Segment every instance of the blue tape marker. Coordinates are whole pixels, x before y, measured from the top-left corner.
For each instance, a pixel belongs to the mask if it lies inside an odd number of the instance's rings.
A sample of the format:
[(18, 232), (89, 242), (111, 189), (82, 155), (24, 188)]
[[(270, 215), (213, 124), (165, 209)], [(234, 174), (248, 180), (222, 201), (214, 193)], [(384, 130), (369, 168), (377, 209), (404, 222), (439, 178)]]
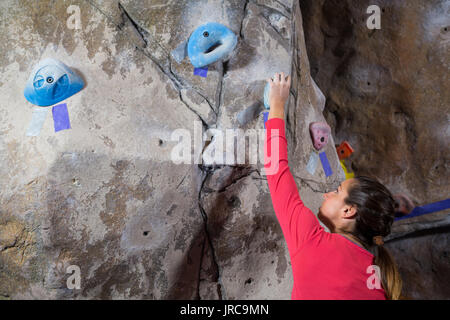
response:
[(200, 76), (203, 77), (205, 77), (206, 79), (207, 75), (208, 67), (202, 67), (200, 68), (194, 68), (194, 75)]
[(269, 112), (264, 112), (263, 114), (264, 124), (264, 128), (266, 128), (266, 123), (268, 119)]
[(177, 63), (181, 63), (187, 55), (187, 41), (185, 41), (181, 43), (173, 50), (171, 52), (172, 57), (176, 60)]
[(322, 165), (326, 176), (327, 177), (331, 175), (332, 175), (332, 170), (331, 168), (325, 152), (323, 152), (319, 154)]
[(450, 208), (450, 198), (445, 200), (444, 200), (425, 205), (424, 206), (416, 207), (413, 210), (410, 214), (400, 217), (394, 219), (394, 221), (402, 220), (403, 219), (415, 217), (430, 213), (431, 213), (444, 210)]
[(67, 104), (63, 103), (65, 104), (60, 104), (53, 107), (52, 110), (55, 132), (71, 128), (70, 123), (69, 116), (67, 108)]

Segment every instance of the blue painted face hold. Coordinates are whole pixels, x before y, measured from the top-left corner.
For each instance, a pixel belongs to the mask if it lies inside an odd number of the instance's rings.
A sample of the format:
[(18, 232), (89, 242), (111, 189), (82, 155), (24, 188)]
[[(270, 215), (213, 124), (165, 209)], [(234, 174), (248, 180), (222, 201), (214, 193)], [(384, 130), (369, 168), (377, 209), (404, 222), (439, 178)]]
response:
[(188, 55), (192, 64), (196, 68), (200, 68), (221, 60), (225, 61), (229, 59), (237, 43), (237, 37), (230, 29), (223, 25), (218, 23), (207, 23), (198, 27), (190, 36), (187, 47)]
[(24, 95), (27, 100), (33, 104), (40, 106), (50, 106), (62, 101), (80, 91), (84, 86), (83, 80), (68, 67), (61, 62), (54, 59), (49, 58), (38, 63), (34, 68), (28, 80), (24, 91)]

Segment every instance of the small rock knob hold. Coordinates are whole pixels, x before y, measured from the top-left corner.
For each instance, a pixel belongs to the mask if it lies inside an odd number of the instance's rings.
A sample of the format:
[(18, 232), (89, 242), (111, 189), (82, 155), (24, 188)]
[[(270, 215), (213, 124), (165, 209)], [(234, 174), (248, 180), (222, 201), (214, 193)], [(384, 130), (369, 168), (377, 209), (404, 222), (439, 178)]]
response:
[(336, 146), (336, 151), (340, 160), (342, 160), (349, 157), (354, 151), (353, 149), (347, 141), (343, 141), (337, 148)]
[(409, 197), (403, 194), (394, 194), (393, 197), (395, 201), (395, 208), (396, 216), (401, 216), (408, 215), (414, 209), (414, 205), (412, 201), (409, 198)]
[(309, 127), (310, 133), (312, 140), (313, 145), (316, 150), (320, 150), (325, 147), (328, 142), (329, 136), (331, 132), (331, 128), (330, 127), (327, 123), (321, 122), (312, 122)]

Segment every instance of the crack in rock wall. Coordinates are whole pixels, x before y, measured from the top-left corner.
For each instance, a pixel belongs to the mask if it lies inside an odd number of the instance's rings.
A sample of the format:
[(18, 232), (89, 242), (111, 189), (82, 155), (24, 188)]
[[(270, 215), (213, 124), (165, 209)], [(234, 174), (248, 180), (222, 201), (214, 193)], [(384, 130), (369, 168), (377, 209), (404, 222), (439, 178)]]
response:
[[(194, 153), (192, 159), (204, 159), (205, 153), (217, 153), (220, 141), (216, 132), (239, 128), (238, 139), (249, 129), (263, 130), (262, 111), (265, 80), (276, 72), (292, 73), (292, 88), (286, 111), (286, 122), (290, 164), (305, 203), (316, 213), (322, 201), (322, 193), (336, 187), (344, 178), (332, 140), (325, 149), (334, 174), (327, 178), (319, 166), (313, 176), (304, 169), (313, 149), (307, 126), (313, 121), (324, 121), (317, 91), (311, 80), (303, 35), (301, 12), (297, 1), (283, 0), (166, 2), (140, 1), (25, 1), (7, 0), (0, 3), (0, 69), (3, 75), (0, 81), (1, 112), (0, 119), (1, 176), (0, 257), (0, 296), (4, 298), (97, 299), (290, 299), (293, 281), (286, 245), (274, 213), (262, 165), (245, 162), (176, 164), (171, 159), (171, 152), (178, 143), (170, 138), (175, 130), (182, 128), (194, 136), (194, 123), (198, 121), (202, 130), (217, 129)], [(38, 137), (25, 137), (25, 131), (31, 119), (32, 106), (23, 99), (23, 87), (33, 66), (45, 56), (59, 59), (81, 74), (88, 86), (67, 100), (72, 129), (54, 133), (49, 115)], [(195, 76), (188, 58), (178, 64), (169, 54), (200, 24), (211, 21), (223, 23), (238, 36), (238, 44), (230, 60), (209, 66), (207, 78)], [(68, 289), (66, 269), (71, 265), (80, 266), (81, 289)], [(78, 5), (81, 13), (81, 30), (67, 28), (68, 5)], [(224, 148), (223, 155), (237, 156), (235, 149)]]

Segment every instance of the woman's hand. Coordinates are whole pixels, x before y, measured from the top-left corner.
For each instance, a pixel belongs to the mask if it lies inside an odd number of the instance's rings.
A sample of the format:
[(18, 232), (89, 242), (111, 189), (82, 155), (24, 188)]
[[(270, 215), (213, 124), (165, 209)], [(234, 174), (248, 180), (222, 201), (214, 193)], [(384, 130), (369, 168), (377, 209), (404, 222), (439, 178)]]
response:
[(281, 73), (276, 73), (273, 78), (267, 79), (270, 85), (269, 102), (270, 108), (269, 115), (268, 119), (273, 118), (280, 118), (284, 119), (284, 107), (289, 95), (291, 80), (291, 78), (288, 74), (287, 78), (282, 71)]

